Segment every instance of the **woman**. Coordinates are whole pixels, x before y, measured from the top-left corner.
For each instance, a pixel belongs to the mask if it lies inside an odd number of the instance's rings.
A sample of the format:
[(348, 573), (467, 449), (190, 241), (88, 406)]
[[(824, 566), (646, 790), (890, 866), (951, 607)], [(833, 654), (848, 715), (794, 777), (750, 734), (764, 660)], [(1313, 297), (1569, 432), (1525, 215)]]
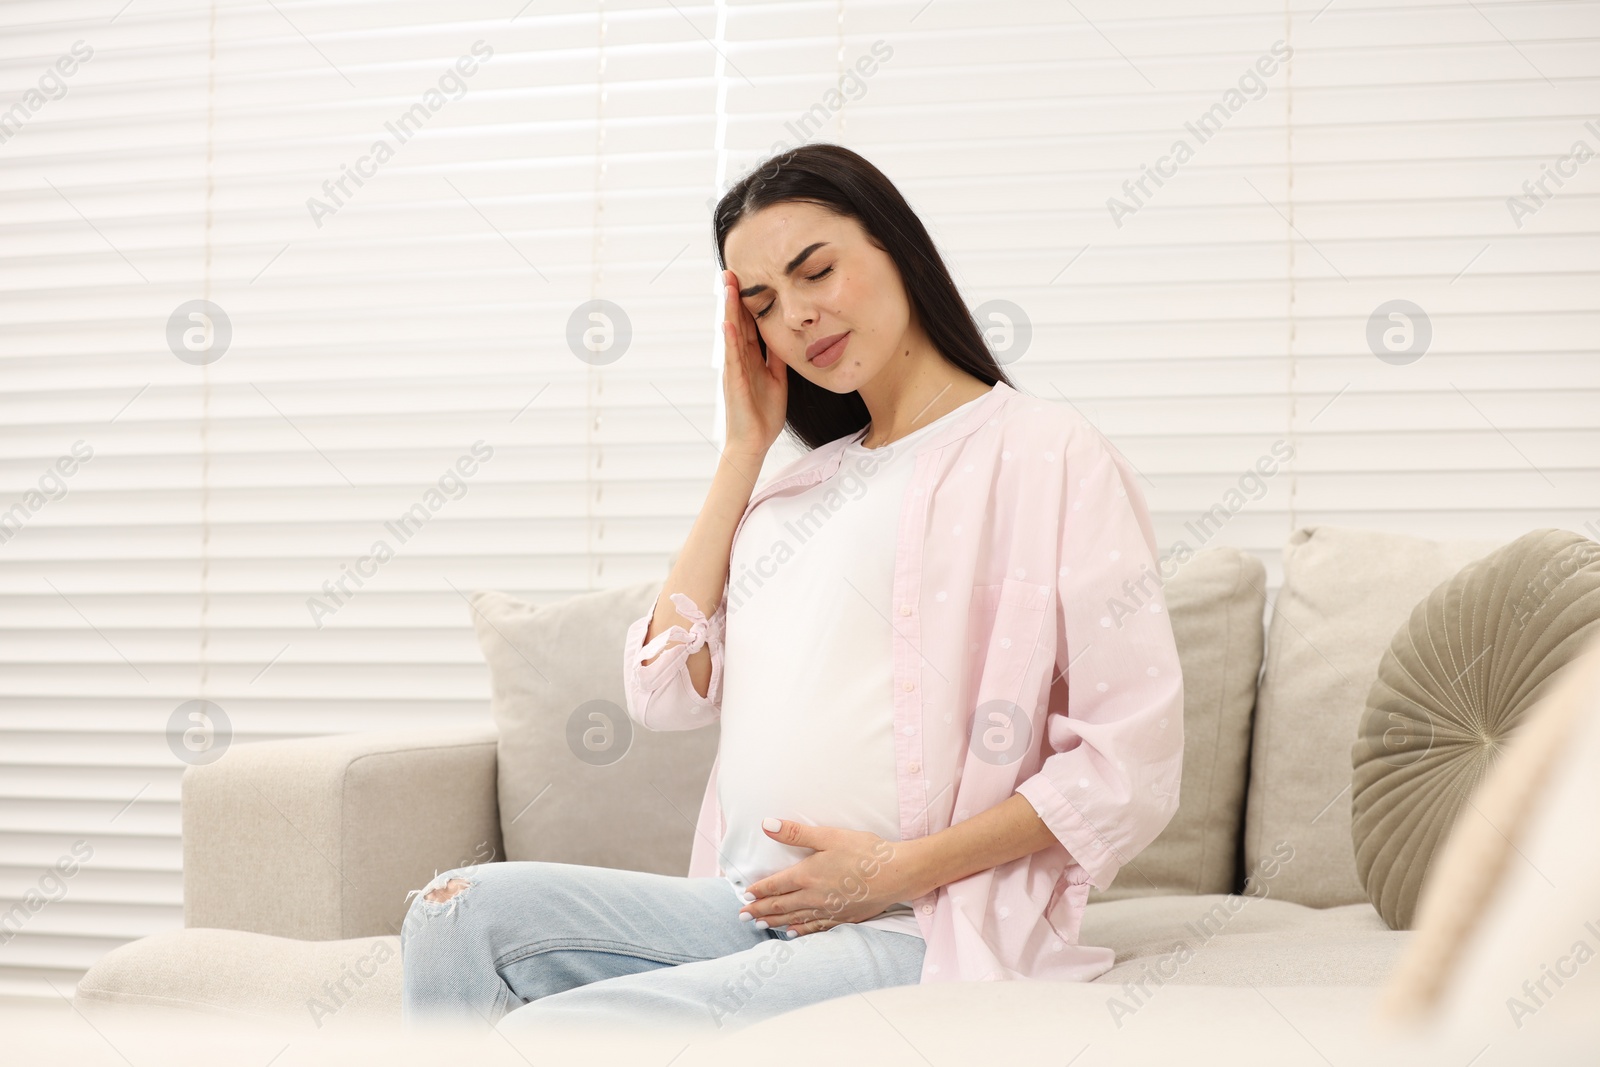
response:
[[(1040, 978), (1088, 982), (1112, 966), (1112, 951), (1077, 943), (1089, 886), (1103, 886), (1163, 829), (1176, 809), (1182, 757), (1182, 677), (1161, 590), (1149, 513), (1127, 463), (1070, 405), (1024, 396), (1004, 378), (921, 222), (882, 172), (851, 150), (821, 143), (780, 153), (730, 189), (716, 208), (715, 236), (724, 278), (727, 441), (707, 499), (651, 611), (628, 629), (623, 672), (630, 717), (652, 731), (720, 724), (719, 748), (699, 815), (688, 877), (545, 863), (501, 863), (439, 875), (412, 907), (404, 942), (406, 1015), (458, 1013), (514, 1029), (562, 1022), (638, 1020), (729, 1028), (851, 992), (930, 981)], [(764, 456), (785, 426), (809, 450), (755, 491)]]

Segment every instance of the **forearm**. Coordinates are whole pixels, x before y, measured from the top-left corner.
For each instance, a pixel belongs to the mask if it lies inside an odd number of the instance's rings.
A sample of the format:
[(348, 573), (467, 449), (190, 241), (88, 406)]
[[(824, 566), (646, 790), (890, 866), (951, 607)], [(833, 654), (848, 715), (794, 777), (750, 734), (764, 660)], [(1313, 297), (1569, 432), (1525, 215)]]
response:
[[(764, 457), (742, 453), (724, 453), (719, 463), (706, 499), (678, 557), (661, 590), (654, 615), (643, 638), (645, 643), (675, 625), (688, 629), (690, 622), (678, 613), (669, 598), (673, 592), (685, 593), (708, 618), (715, 613), (728, 577), (733, 535), (747, 506)], [(690, 679), (701, 696), (707, 695), (712, 667), (709, 647), (703, 647), (689, 657), (687, 663)]]
[(1026, 797), (1014, 792), (1003, 802), (974, 816), (928, 836), (894, 844), (896, 850), (905, 850), (908, 870), (918, 896), (970, 875), (1028, 855), (1056, 843), (1056, 839)]

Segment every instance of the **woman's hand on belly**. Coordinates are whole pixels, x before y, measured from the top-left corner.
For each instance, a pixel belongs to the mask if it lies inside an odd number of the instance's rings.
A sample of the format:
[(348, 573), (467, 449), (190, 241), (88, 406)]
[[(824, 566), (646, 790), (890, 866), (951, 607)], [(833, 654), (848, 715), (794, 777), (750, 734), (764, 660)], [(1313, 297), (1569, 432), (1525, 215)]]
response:
[[(741, 915), (765, 921), (769, 927), (789, 926), (791, 937), (822, 930), (844, 923), (860, 922), (881, 915), (891, 904), (916, 898), (935, 886), (924, 885), (911, 842), (891, 842), (870, 832), (827, 826), (815, 826), (790, 820), (764, 820), (763, 831), (778, 842), (814, 850), (811, 855), (786, 868), (750, 884), (746, 889), (757, 898), (741, 908)], [(768, 828), (775, 821), (778, 829)]]

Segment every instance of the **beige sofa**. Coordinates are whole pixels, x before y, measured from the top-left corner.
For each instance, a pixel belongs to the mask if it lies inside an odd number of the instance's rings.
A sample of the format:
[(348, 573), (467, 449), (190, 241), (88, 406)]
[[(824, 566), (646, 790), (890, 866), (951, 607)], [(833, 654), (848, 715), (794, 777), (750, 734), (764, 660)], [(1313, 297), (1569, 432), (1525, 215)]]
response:
[[(677, 736), (639, 734), (630, 758), (572, 777), (527, 723), (566, 716), (528, 705), (488, 637), (560, 642), (561, 654), (541, 660), (592, 678), (620, 704), (620, 653), (625, 626), (654, 603), (657, 582), (590, 595), (566, 613), (551, 616), (492, 593), (474, 598), (495, 680), (497, 727), (435, 732), (373, 733), (235, 746), (223, 760), (187, 770), (183, 785), (185, 928), (131, 942), (108, 953), (78, 983), (74, 1005), (87, 1016), (116, 1004), (157, 1005), (236, 1018), (277, 1017), (320, 1030), (334, 1022), (398, 1020), (401, 982), (398, 936), (411, 892), (445, 869), (501, 859), (542, 858), (684, 873), (693, 821), (714, 747), (715, 728)], [(1498, 541), (1442, 542), (1332, 526), (1295, 531), (1282, 555), (1283, 579), (1269, 628), (1262, 627), (1268, 576), (1262, 560), (1232, 548), (1193, 549), (1172, 560), (1163, 578), (1185, 672), (1185, 769), (1179, 813), (1165, 833), (1089, 903), (1080, 939), (1116, 949), (1117, 965), (1089, 989), (1057, 990), (1064, 1010), (1093, 1013), (1095, 1029), (1144, 1026), (1199, 995), (1163, 991), (1168, 986), (1341, 987), (1350, 992), (1312, 998), (1329, 1005), (1365, 1004), (1394, 967), (1410, 933), (1388, 930), (1357, 881), (1350, 832), (1351, 742), (1382, 652), (1417, 601), (1466, 563), (1498, 547)], [(949, 1005), (952, 990), (918, 987), (893, 993)], [(1029, 1003), (1056, 993), (1030, 989)]]

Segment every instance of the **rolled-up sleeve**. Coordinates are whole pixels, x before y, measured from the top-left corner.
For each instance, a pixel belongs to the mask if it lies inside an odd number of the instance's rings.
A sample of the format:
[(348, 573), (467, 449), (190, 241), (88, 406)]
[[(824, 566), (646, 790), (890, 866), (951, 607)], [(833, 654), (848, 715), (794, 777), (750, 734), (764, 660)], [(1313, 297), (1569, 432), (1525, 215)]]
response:
[(1174, 634), (1166, 609), (1153, 526), (1133, 468), (1090, 425), (1075, 426), (1066, 449), (1057, 563), (1056, 670), (1066, 676), (1066, 705), (1050, 707), (1045, 720), (1049, 751), (1038, 772), (1016, 786), (1095, 886), (1107, 889), (1119, 870), (1156, 838), (1177, 811), (1183, 752), (1183, 682)]
[[(692, 623), (690, 629), (675, 624), (655, 636), (647, 645), (643, 640), (659, 603), (659, 594), (648, 613), (630, 625), (625, 640), (623, 673), (628, 715), (643, 728), (655, 731), (695, 729), (717, 721), (720, 715), (726, 597), (722, 599), (714, 613), (708, 619), (690, 597), (682, 593), (672, 593), (670, 599), (681, 615)], [(707, 696), (702, 697), (695, 688), (688, 669), (688, 658), (702, 647), (710, 648), (711, 668)], [(644, 663), (660, 653), (659, 657), (649, 664)]]

